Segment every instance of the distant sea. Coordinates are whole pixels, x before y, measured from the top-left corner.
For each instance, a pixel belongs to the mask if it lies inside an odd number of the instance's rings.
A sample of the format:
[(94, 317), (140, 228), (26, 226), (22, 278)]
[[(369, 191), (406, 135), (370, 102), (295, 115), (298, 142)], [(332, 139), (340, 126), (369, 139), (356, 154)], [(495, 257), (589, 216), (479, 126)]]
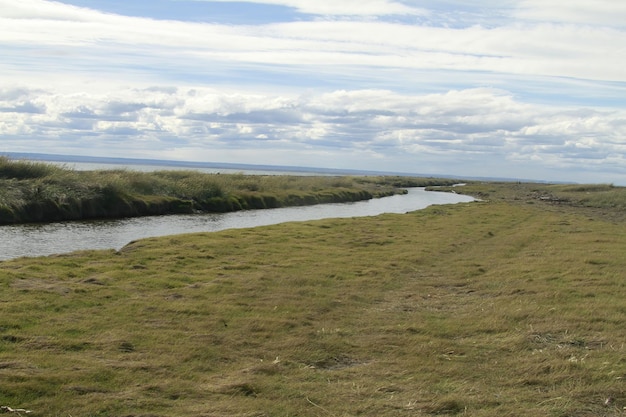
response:
[(210, 173), (237, 173), (265, 175), (318, 175), (339, 176), (343, 175), (364, 176), (398, 176), (428, 178), (442, 178), (459, 180), (496, 181), (503, 181), (542, 182), (544, 181), (495, 177), (473, 177), (439, 174), (414, 173), (333, 168), (251, 164), (224, 163), (218, 162), (182, 161), (152, 159), (122, 158), (34, 153), (4, 152), (0, 151), (0, 155), (13, 159), (48, 162), (73, 169), (82, 171), (86, 170), (127, 169), (139, 171), (172, 170), (190, 169)]
[[(434, 177), (431, 175), (410, 173), (341, 169), (336, 169), (308, 167), (227, 163), (209, 162), (193, 162), (166, 160), (125, 158), (102, 157), (33, 153), (0, 152), (0, 155), (13, 159), (48, 162), (77, 170), (97, 170), (125, 168), (140, 171), (149, 171), (169, 169), (189, 169), (212, 173), (237, 173), (273, 175), (283, 174), (300, 175), (370, 175), (374, 176), (387, 175), (392, 175), (422, 177)], [(436, 176), (440, 178), (456, 178), (451, 176)]]

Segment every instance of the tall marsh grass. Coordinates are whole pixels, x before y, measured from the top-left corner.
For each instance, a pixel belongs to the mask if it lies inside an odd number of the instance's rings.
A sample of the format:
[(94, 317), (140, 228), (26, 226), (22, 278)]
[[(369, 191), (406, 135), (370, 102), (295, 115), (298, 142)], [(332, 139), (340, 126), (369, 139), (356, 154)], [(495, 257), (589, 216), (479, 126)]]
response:
[(626, 187), (618, 187), (611, 184), (592, 184), (588, 185), (553, 186), (556, 195), (564, 199), (567, 199), (588, 207), (607, 208), (614, 208), (626, 210)]
[(64, 169), (50, 164), (45, 164), (37, 162), (27, 161), (15, 161), (4, 156), (0, 156), (0, 179), (13, 179), (20, 180), (46, 177), (58, 174)]
[(403, 192), (402, 187), (437, 184), (452, 184), (453, 180), (444, 180), (395, 177), (303, 176), (225, 174), (209, 174), (191, 170), (144, 172), (128, 170), (77, 171), (39, 162), (17, 161), (2, 157), (0, 161), (0, 224), (26, 222), (104, 218), (177, 213), (189, 213), (197, 211), (222, 212), (249, 209), (256, 209), (335, 202), (355, 201), (385, 196)]

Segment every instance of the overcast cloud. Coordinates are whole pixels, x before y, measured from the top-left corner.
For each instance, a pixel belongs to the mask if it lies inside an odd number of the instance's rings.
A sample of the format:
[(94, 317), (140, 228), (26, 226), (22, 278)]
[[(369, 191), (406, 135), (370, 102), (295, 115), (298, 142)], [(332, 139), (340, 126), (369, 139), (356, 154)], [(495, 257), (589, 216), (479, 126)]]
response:
[(460, 1), (324, 0), (255, 0), (250, 2), (169, 0), (135, 1), (76, 0), (59, 2), (39, 0), (0, 0), (0, 151), (307, 166), (466, 176), (483, 176), (583, 182), (605, 182), (626, 185), (626, 3), (610, 0), (523, 0), (468, 2)]

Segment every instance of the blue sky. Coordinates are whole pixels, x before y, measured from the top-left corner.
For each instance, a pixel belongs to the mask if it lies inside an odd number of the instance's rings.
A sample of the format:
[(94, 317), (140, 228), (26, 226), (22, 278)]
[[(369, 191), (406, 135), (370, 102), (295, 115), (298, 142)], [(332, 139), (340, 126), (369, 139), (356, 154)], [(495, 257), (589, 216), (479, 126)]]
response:
[(611, 0), (486, 0), (482, 1), (322, 0), (256, 0), (249, 2), (191, 0), (65, 0), (0, 0), (0, 151), (305, 166), (468, 176), (503, 177), (555, 181), (626, 183), (626, 2)]

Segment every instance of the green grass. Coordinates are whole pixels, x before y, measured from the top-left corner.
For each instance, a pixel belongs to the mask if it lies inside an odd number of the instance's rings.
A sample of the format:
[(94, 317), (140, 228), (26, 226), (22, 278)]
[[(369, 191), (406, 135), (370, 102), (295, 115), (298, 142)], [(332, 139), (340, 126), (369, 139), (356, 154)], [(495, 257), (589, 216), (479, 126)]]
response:
[(12, 160), (0, 156), (0, 224), (140, 216), (178, 213), (209, 212), (223, 212), (325, 203), (357, 201), (403, 193), (403, 187), (454, 184), (452, 179), (390, 177), (355, 177), (254, 175), (234, 174), (230, 175), (201, 173), (197, 171), (169, 171), (143, 172), (127, 170), (78, 171), (42, 163)]
[[(470, 182), (463, 188), (463, 192), (487, 201), (502, 201), (514, 204), (536, 204), (547, 210), (576, 209), (578, 213), (610, 220), (619, 221), (626, 220), (626, 187), (618, 187), (611, 184), (552, 184), (500, 182)], [(447, 191), (460, 189), (449, 187), (432, 187), (437, 189)]]
[[(32, 410), (34, 416), (417, 416), (446, 415), (499, 416), (622, 416), (626, 405), (626, 312), (624, 272), (626, 268), (626, 223), (613, 216), (591, 216), (587, 207), (540, 199), (524, 184), (470, 184), (468, 192), (490, 196), (489, 201), (449, 206), (437, 206), (409, 214), (282, 224), (259, 228), (136, 240), (119, 251), (89, 251), (50, 257), (0, 262), (0, 405)], [(553, 186), (531, 185), (542, 194)]]

